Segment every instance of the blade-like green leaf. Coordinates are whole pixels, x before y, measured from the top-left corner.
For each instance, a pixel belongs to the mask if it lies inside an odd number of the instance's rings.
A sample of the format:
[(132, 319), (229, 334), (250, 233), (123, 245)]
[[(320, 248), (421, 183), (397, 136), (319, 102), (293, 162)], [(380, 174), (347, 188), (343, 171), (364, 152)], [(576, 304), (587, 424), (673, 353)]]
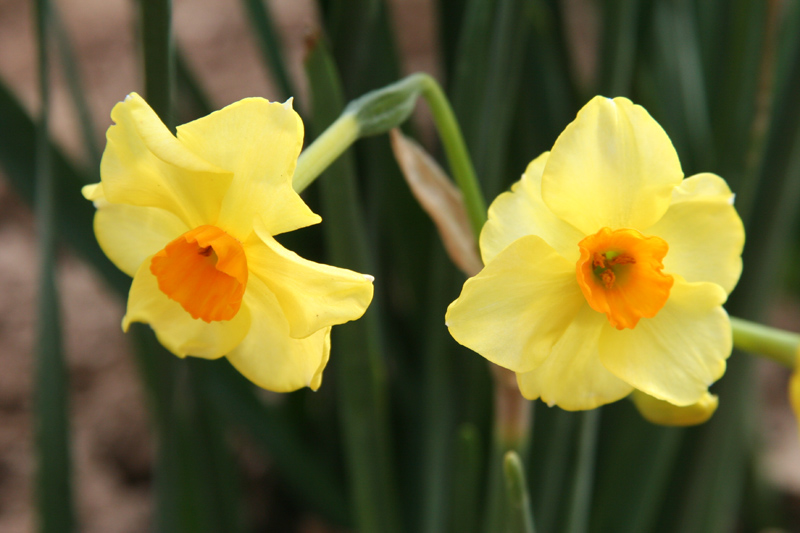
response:
[(664, 502), (671, 478), (677, 466), (676, 462), (685, 431), (681, 428), (660, 427), (646, 422), (628, 400), (604, 407), (605, 415), (598, 446), (598, 465), (591, 531), (598, 533), (609, 531), (624, 533), (634, 533), (653, 530)]
[(90, 166), (90, 173), (93, 177), (99, 175), (99, 164), (101, 155), (94, 129), (94, 125), (75, 56), (71, 41), (56, 5), (54, 5), (51, 13), (53, 21), (52, 26), (53, 33), (58, 45), (57, 48), (71, 98), (77, 114), (84, 147), (87, 153)]
[(574, 449), (575, 428), (579, 414), (551, 408), (537, 401), (536, 416), (537, 430), (534, 435), (534, 441), (531, 456), (531, 474), (534, 511), (537, 518), (537, 530), (541, 533), (556, 533), (560, 531), (560, 524), (564, 523), (563, 516), (566, 500), (566, 494)]
[[(382, 356), (376, 302), (359, 321), (336, 327), (333, 340), (332, 363), (338, 367), (336, 373), (339, 396), (339, 413), (341, 420), (357, 526), (362, 533), (402, 531), (397, 504), (397, 488), (393, 472), (386, 369)], [(355, 181), (353, 163), (346, 153), (320, 177), (321, 200), (328, 250), (333, 264), (358, 271), (375, 273), (375, 261), (369, 254)], [(334, 64), (322, 40), (317, 40), (306, 59), (306, 69), (311, 89), (314, 115), (313, 130), (318, 134), (338, 117), (344, 107), (341, 87)]]
[[(492, 198), (501, 192), (511, 180), (506, 175), (505, 163), (508, 156), (512, 121), (515, 115), (515, 98), (521, 75), (530, 25), (530, 19), (526, 16), (527, 4), (522, 0), (498, 0), (490, 48), (486, 90), (482, 97), (477, 131), (472, 132), (474, 143), (470, 145), (477, 174), (480, 178), (487, 197)], [(518, 175), (515, 171), (512, 176)]]
[(482, 452), (483, 444), (477, 429), (471, 422), (460, 425), (454, 444), (454, 473), (452, 487), (453, 493), (450, 526), (449, 532), (454, 533), (471, 533), (479, 530), (481, 483), (484, 473), (483, 465), (485, 461)]
[(524, 467), (518, 454), (514, 451), (508, 451), (504, 459), (504, 468), (508, 514), (506, 532), (511, 533), (535, 533), (534, 524)]
[[(81, 174), (59, 149), (51, 144), (51, 168), (54, 177), (58, 206), (55, 226), (60, 236), (84, 259), (94, 266), (107, 282), (122, 294), (126, 294), (130, 285), (130, 279), (116, 268), (105, 256), (99, 247), (93, 233), (92, 224), (95, 208), (81, 196), (80, 188), (92, 179)], [(33, 205), (37, 187), (32, 177), (35, 171), (34, 157), (36, 142), (35, 127), (33, 121), (5, 84), (0, 83), (0, 127), (0, 161), (5, 175), (26, 203)]]
[(292, 491), (320, 513), (339, 524), (346, 525), (352, 522), (347, 499), (341, 488), (342, 482), (316, 450), (303, 439), (285, 409), (278, 405), (266, 405), (258, 399), (252, 386), (226, 362), (221, 360), (211, 363), (200, 362), (193, 371), (205, 374), (202, 381), (203, 393), (210, 406), (229, 423), (241, 427), (272, 459), (279, 474), (289, 485)]
[(36, 344), (35, 410), (36, 428), (35, 432), (37, 465), (36, 476), (36, 503), (38, 530), (43, 533), (67, 533), (73, 531), (74, 522), (69, 435), (68, 394), (68, 377), (63, 353), (58, 292), (55, 279), (56, 257), (56, 186), (51, 164), (49, 129), (50, 90), (49, 63), (51, 16), (49, 0), (36, 0), (36, 22), (38, 53), (39, 90), (41, 99), (40, 114), (36, 129), (35, 176), (37, 189), (35, 197), (38, 238), (39, 280), (38, 309)]
[(594, 485), (596, 454), (596, 447), (600, 418), (601, 408), (582, 412), (576, 463), (572, 485), (569, 509), (564, 530), (569, 533), (585, 533), (589, 527)]
[(602, 42), (599, 63), (599, 82), (597, 92), (611, 98), (619, 96), (630, 96), (637, 49), (641, 7), (642, 0), (606, 0), (603, 4), (603, 27)]
[(284, 62), (280, 37), (273, 22), (268, 6), (261, 0), (242, 0), (254, 33), (256, 37), (264, 62), (277, 83), (283, 100), (297, 94)]
[[(446, 531), (452, 503), (451, 484), (457, 475), (455, 461), (451, 454), (456, 428), (456, 396), (453, 389), (456, 385), (452, 370), (457, 366), (450, 340), (441, 327), (441, 316), (459, 279), (441, 248), (437, 246), (431, 257), (429, 298), (426, 305), (428, 330), (426, 336), (422, 373), (423, 395), (423, 436), (420, 502), (421, 510), (421, 532), (436, 533)], [(479, 493), (478, 486), (461, 488), (466, 492)], [(478, 478), (472, 479), (461, 478), (458, 483), (478, 482)]]
[(144, 71), (144, 90), (145, 98), (150, 106), (167, 126), (174, 132), (175, 127), (174, 102), (173, 97), (175, 81), (175, 60), (174, 39), (172, 29), (172, 0), (139, 0), (141, 36)]

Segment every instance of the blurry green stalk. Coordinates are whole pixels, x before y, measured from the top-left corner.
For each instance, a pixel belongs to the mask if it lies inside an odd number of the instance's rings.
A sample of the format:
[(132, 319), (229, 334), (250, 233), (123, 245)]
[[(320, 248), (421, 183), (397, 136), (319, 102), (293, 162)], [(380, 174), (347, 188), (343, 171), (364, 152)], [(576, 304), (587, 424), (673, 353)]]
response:
[(800, 334), (766, 326), (735, 317), (730, 317), (733, 333), (734, 346), (738, 349), (767, 357), (790, 368), (794, 368), (797, 354), (800, 347)]

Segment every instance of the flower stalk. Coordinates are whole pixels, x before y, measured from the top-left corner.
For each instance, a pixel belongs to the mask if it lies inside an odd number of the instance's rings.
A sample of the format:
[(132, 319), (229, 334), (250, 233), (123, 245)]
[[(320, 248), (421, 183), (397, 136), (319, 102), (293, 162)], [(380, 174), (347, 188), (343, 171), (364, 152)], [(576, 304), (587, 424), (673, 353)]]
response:
[(486, 219), (487, 209), (461, 131), (449, 102), (435, 79), (427, 74), (415, 73), (389, 86), (368, 93), (350, 103), (335, 122), (300, 154), (294, 176), (293, 188), (300, 193), (309, 185), (336, 159), (359, 138), (384, 133), (401, 124), (411, 115), (419, 95), (424, 98), (432, 110), (434, 121), (450, 165), (453, 176), (463, 195), (473, 233), (477, 238)]
[(734, 346), (741, 350), (764, 356), (790, 368), (794, 368), (796, 355), (800, 346), (800, 334), (766, 326), (735, 317), (730, 317), (733, 334)]

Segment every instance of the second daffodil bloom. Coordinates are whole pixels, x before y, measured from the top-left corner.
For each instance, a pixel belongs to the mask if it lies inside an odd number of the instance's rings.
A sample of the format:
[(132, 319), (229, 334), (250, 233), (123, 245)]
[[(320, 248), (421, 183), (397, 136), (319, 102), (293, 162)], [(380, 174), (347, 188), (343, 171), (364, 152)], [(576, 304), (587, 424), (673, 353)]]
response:
[(708, 402), (708, 386), (723, 375), (732, 346), (731, 323), (722, 305), (740, 277), (744, 228), (733, 206), (733, 195), (722, 178), (705, 172), (685, 179), (676, 153), (666, 133), (645, 110), (626, 99), (593, 98), (559, 137), (551, 151), (533, 160), (520, 181), (494, 201), (479, 240), (484, 269), (465, 283), (461, 295), (448, 309), (446, 321), (453, 338), (497, 364), (515, 372), (522, 395), (570, 410), (590, 409), (623, 398), (635, 390), (679, 407)]
[(144, 100), (134, 92), (114, 107), (101, 167), (101, 182), (84, 188), (84, 195), (98, 207), (93, 226), (100, 246), (115, 265), (133, 278), (122, 328), (126, 331), (132, 322), (149, 323), (161, 343), (178, 357), (195, 356), (210, 359), (226, 356), (241, 373), (260, 387), (280, 392), (318, 386), (329, 356), (331, 326), (361, 317), (374, 295), (370, 276), (304, 260), (278, 243), (274, 235), (321, 222), (292, 188), (292, 177), (303, 140), (303, 124), (290, 104), (271, 103), (261, 98), (247, 98), (198, 120), (179, 126), (174, 137)]

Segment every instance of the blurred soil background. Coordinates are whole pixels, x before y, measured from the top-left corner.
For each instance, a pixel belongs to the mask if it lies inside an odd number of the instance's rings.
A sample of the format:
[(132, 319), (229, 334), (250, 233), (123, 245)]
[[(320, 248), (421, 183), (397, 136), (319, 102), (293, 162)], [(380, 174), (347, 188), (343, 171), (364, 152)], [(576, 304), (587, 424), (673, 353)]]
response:
[[(137, 372), (120, 328), (123, 306), (86, 265), (62, 249), (59, 276), (71, 386), (73, 457), (80, 530), (89, 533), (131, 533), (149, 530), (152, 516), (151, 467), (153, 448)], [(0, 179), (0, 532), (17, 533), (34, 531), (31, 396), (33, 343), (37, 274), (33, 215), (4, 182)], [(248, 95), (275, 99), (276, 91), (263, 65), (241, 2), (233, 0), (174, 0), (174, 21), (177, 43), (217, 109)], [(93, 117), (98, 142), (102, 148), (112, 106), (130, 92), (142, 90), (135, 39), (136, 4), (130, 0), (57, 0), (57, 7), (71, 37)], [(763, 467), (777, 484), (800, 496), (800, 445), (797, 428), (785, 397), (787, 370), (764, 362), (761, 372), (765, 450)], [(0, 0), (0, 75), (33, 114), (38, 106), (32, 3), (28, 0)], [(250, 517), (259, 531), (329, 532), (311, 517), (291, 517), (279, 485), (270, 479), (270, 467), (243, 442), (239, 447), (248, 489), (253, 489)], [(422, 70), (438, 75), (435, 51), (435, 10), (431, 0), (392, 0), (392, 13), (406, 72)], [(300, 110), (306, 108), (302, 75), (304, 38), (318, 26), (314, 0), (269, 0), (269, 5), (283, 35), (288, 63), (300, 91), (294, 103)], [(76, 161), (86, 161), (77, 121), (62, 74), (55, 67), (51, 123), (54, 137)], [(586, 0), (570, 0), (580, 15), (567, 21), (574, 26), (574, 58), (581, 75), (592, 75), (592, 41), (597, 35)], [(794, 330), (800, 329), (800, 309), (797, 302), (782, 301), (774, 309), (774, 324)]]

